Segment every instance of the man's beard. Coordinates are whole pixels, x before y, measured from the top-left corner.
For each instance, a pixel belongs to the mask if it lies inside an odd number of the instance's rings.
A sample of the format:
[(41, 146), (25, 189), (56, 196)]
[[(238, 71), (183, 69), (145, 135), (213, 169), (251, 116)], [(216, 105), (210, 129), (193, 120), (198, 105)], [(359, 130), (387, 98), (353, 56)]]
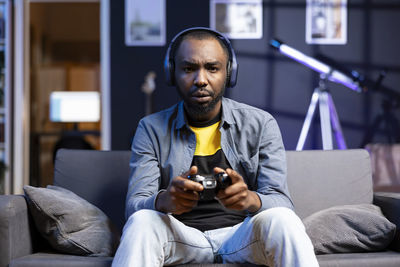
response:
[[(189, 114), (192, 119), (200, 120), (201, 121), (208, 113), (212, 111), (215, 107), (221, 100), (225, 92), (225, 84), (224, 84), (222, 89), (221, 89), (219, 94), (216, 95), (213, 91), (206, 91), (209, 93), (212, 98), (212, 100), (206, 104), (200, 105), (202, 104), (195, 104), (187, 100), (187, 99), (191, 97), (192, 92), (188, 93), (187, 95), (183, 95), (182, 91), (178, 87), (177, 89), (180, 96), (184, 101), (185, 105), (186, 112)], [(206, 90), (204, 89), (199, 88), (195, 91), (200, 90)]]

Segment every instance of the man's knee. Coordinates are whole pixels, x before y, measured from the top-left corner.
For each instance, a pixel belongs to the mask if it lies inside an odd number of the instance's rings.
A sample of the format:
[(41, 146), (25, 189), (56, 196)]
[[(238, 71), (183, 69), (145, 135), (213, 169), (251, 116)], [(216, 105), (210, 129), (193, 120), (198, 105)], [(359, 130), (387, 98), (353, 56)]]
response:
[(136, 230), (143, 231), (153, 230), (159, 228), (163, 223), (163, 216), (168, 216), (157, 211), (146, 209), (142, 209), (132, 214), (128, 219), (124, 227), (124, 231), (125, 231), (130, 228), (135, 228)]
[(278, 207), (276, 208), (272, 208), (261, 212), (254, 217), (254, 226), (262, 231), (270, 231), (272, 226), (275, 230), (286, 231), (292, 228), (296, 228), (300, 227), (304, 229), (304, 227), (301, 221), (297, 215), (291, 209), (284, 207)]

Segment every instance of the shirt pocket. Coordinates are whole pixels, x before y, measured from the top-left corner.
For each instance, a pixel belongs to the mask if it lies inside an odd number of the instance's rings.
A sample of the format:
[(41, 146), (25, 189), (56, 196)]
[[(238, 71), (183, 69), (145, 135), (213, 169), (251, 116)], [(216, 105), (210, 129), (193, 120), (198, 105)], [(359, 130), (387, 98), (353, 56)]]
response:
[(255, 184), (255, 180), (257, 173), (259, 162), (259, 152), (257, 151), (254, 155), (249, 158), (247, 157), (242, 156), (240, 159), (240, 165), (242, 166), (245, 176), (244, 178), (249, 187), (250, 186), (254, 184)]

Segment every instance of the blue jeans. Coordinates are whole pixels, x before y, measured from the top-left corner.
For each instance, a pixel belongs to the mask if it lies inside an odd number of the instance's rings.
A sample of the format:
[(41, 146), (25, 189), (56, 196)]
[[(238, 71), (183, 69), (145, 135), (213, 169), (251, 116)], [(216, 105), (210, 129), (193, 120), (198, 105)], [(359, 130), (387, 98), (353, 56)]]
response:
[(125, 226), (121, 242), (113, 261), (113, 267), (129, 266), (148, 267), (175, 265), (189, 263), (249, 263), (272, 266), (287, 266), (293, 267), (300, 266), (313, 267), (318, 265), (311, 242), (301, 221), (293, 211), (287, 208), (280, 207), (266, 210), (252, 217), (248, 217), (241, 223), (234, 226), (202, 232), (194, 228), (185, 225), (170, 215), (151, 210), (141, 210), (131, 215)]

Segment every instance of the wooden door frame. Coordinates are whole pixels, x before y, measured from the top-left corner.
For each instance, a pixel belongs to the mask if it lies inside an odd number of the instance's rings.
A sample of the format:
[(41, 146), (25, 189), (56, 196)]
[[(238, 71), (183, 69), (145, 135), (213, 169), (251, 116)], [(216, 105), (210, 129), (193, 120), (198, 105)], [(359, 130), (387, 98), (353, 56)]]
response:
[(29, 184), (30, 138), (30, 90), (29, 69), (30, 63), (29, 46), (30, 42), (29, 35), (29, 26), (30, 16), (29, 4), (37, 2), (96, 2), (100, 3), (100, 42), (101, 88), (102, 101), (101, 140), (101, 150), (111, 150), (111, 144), (110, 83), (110, 15), (109, 0), (14, 0), (14, 44), (13, 49), (14, 53), (13, 76), (14, 97), (13, 102), (13, 156), (12, 161), (13, 169), (11, 194), (22, 194), (24, 185)]

